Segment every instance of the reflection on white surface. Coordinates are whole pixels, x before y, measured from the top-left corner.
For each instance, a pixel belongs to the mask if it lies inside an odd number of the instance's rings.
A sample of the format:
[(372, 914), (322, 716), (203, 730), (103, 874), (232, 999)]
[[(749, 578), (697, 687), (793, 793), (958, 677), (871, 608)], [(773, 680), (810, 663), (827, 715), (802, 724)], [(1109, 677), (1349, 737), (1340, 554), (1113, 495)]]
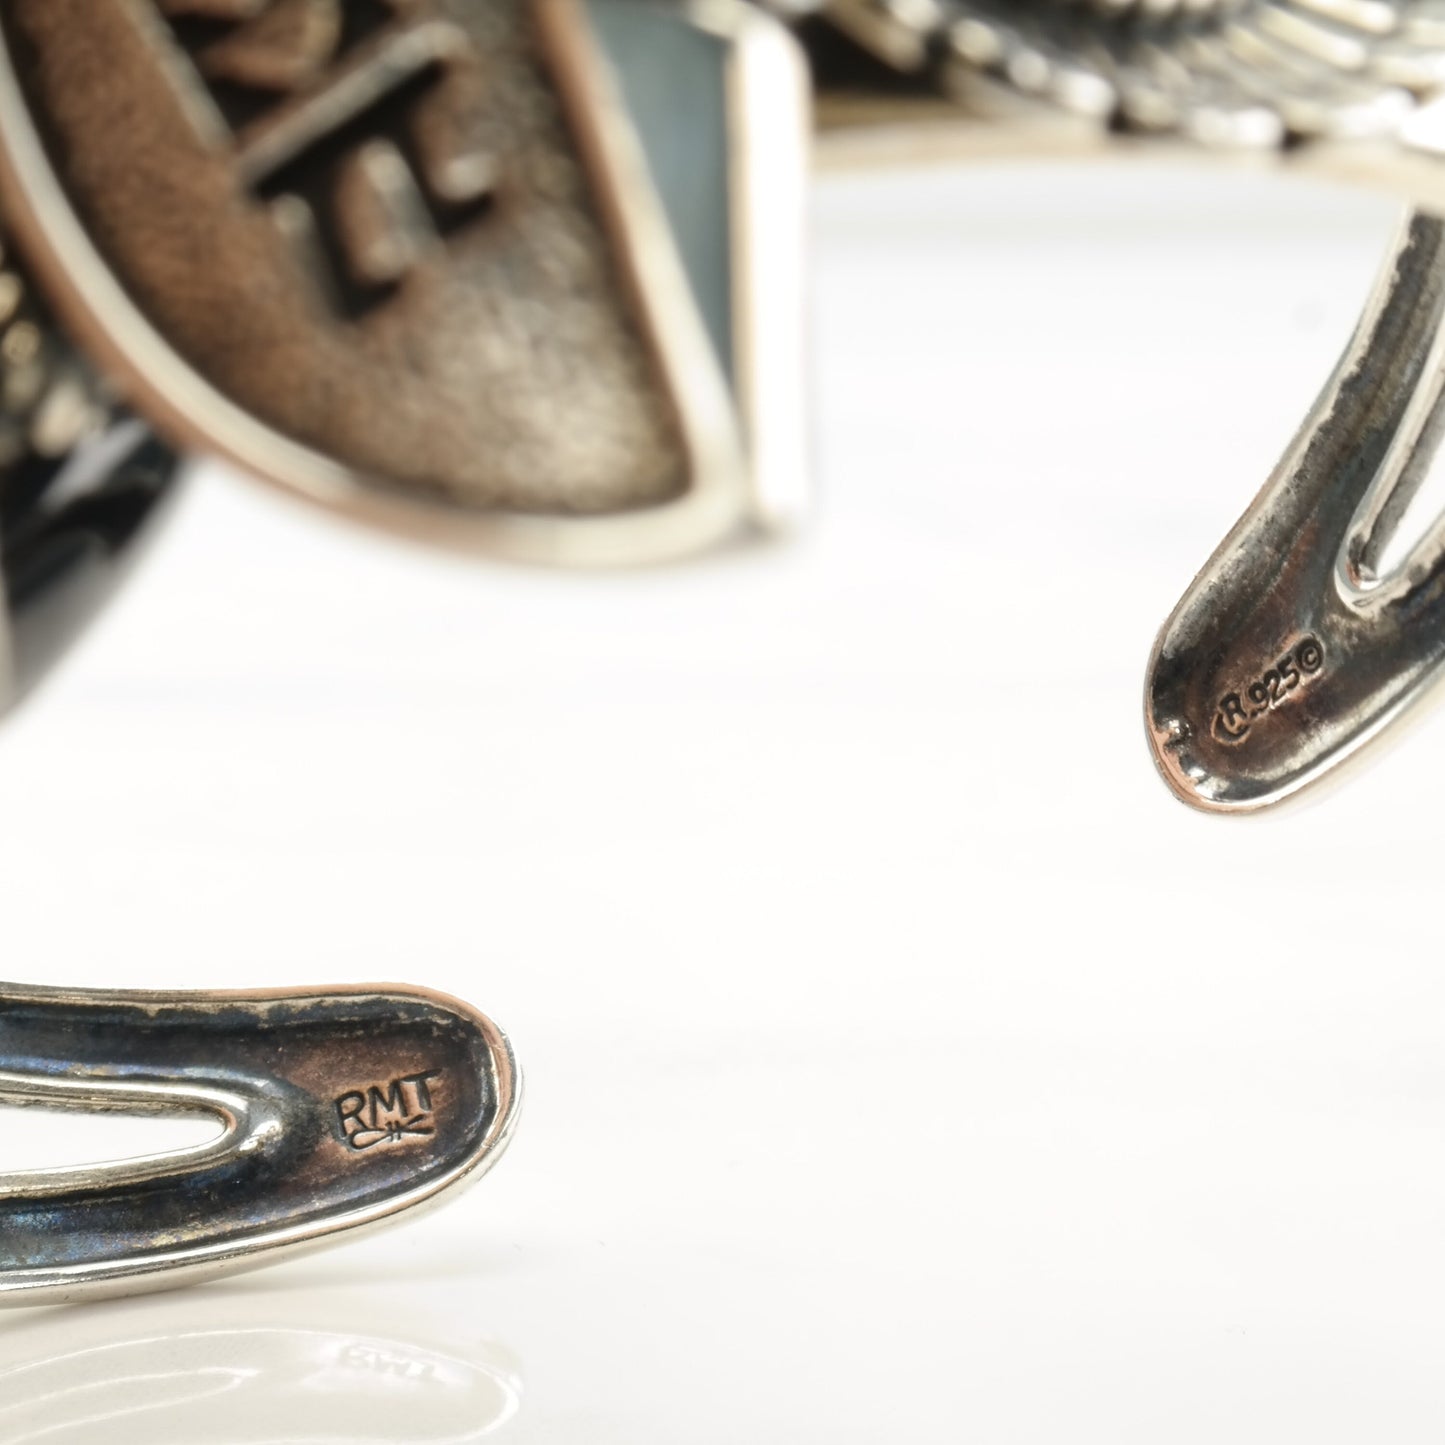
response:
[[(0, 945), (5, 973), (51, 984), (234, 987), (403, 977), (474, 999), (511, 1032), (529, 1090), (516, 1144), (478, 1188), (413, 1227), (217, 1288), (194, 1325), (189, 1294), (165, 1303), (174, 1321), (88, 1342), (250, 1326), (388, 1339), (470, 1360), (469, 1341), (496, 1336), (525, 1361), (526, 1403), (485, 1445), (1439, 1445), (1445, 1434), (1445, 982), (1438, 911), (1445, 707), (1330, 796), (1252, 823), (1187, 813), (1154, 777), (1141, 728), (1141, 682), (1154, 630), (1273, 465), (1347, 335), (1393, 223), (1390, 203), (1256, 181), (1103, 170), (839, 179), (818, 198), (822, 518), (800, 545), (693, 569), (583, 577), (472, 565), (386, 544), (213, 473), (114, 612), (0, 742)], [(357, 1376), (339, 1357), (318, 1372), (271, 1369), (295, 1439), (419, 1441), (448, 1394), (361, 1412), (375, 1434), (344, 1437)], [(190, 1434), (42, 1433), (35, 1445), (223, 1444), (256, 1380), (197, 1405)], [(0, 1320), (0, 1367), (83, 1347), (90, 1311)], [(63, 1422), (64, 1394), (25, 1423)], [(268, 1318), (234, 1315), (264, 1288)], [(317, 1284), (344, 1302), (320, 1319)]]
[(428, 1445), (460, 1445), (490, 1435), (517, 1412), (522, 1391), (517, 1366), (504, 1350), (489, 1343), (464, 1349), (435, 1328), (406, 1327), (387, 1295), (319, 1305), (296, 1292), (199, 1291), (116, 1305), (47, 1311), (33, 1318), (13, 1318), (0, 1333), (0, 1444), (135, 1445), (283, 1445), (329, 1442), (363, 1445), (403, 1440)]

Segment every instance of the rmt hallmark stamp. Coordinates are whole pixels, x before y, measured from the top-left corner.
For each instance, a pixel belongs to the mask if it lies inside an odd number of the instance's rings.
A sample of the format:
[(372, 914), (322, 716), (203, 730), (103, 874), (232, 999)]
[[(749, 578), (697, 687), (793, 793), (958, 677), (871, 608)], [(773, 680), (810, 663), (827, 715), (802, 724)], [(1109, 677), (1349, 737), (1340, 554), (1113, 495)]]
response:
[(387, 1086), (373, 1085), (344, 1094), (334, 1102), (341, 1138), (352, 1151), (362, 1152), (381, 1146), (402, 1144), (412, 1139), (432, 1137), (435, 1133), (434, 1109), (438, 1082), (444, 1077), (444, 1070), (433, 1069), (394, 1079)]

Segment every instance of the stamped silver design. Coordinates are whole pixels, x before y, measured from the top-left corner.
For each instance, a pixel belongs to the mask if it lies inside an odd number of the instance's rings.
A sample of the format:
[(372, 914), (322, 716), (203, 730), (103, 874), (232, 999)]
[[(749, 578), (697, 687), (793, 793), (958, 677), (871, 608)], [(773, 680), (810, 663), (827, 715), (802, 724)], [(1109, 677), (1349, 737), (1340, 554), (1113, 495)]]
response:
[[(494, 0), (17, 0), (0, 12), (0, 174), (19, 229), (68, 321), (162, 427), (317, 500), (392, 527), (543, 560), (635, 560), (722, 538), (758, 516), (746, 408), (710, 347), (678, 246), (586, 13), (579, 7)], [(747, 73), (752, 55), (793, 44), (759, 12), (725, 12), (731, 41), (718, 63)], [(795, 62), (789, 83), (801, 134), (803, 82)]]

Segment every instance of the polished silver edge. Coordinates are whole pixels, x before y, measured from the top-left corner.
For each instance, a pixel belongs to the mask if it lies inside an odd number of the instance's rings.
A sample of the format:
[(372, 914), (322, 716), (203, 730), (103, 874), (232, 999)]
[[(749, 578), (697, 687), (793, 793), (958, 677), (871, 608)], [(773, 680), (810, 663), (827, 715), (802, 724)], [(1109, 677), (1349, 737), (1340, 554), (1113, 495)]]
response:
[(801, 47), (785, 29), (753, 10), (711, 0), (695, 0), (688, 12), (698, 25), (733, 38), (734, 48), (729, 71), (730, 111), (735, 120), (731, 184), (735, 222), (736, 298), (734, 321), (741, 399), (758, 519), (773, 533), (793, 529), (809, 514), (814, 496), (810, 408), (806, 382), (809, 336), (807, 186), (811, 167), (812, 83)]

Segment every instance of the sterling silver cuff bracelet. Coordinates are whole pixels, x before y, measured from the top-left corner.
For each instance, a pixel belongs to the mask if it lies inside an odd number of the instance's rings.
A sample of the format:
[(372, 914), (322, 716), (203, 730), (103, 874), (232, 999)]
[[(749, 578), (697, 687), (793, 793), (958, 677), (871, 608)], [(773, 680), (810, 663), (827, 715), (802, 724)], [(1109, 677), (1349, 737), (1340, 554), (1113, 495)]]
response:
[[(219, 455), (279, 488), (365, 523), (452, 548), (553, 565), (648, 564), (748, 542), (797, 524), (808, 502), (804, 203), (810, 156), (845, 165), (921, 156), (1158, 154), (1304, 172), (1394, 190), (1413, 206), (1350, 344), (1282, 461), (1165, 622), (1146, 670), (1146, 735), (1159, 771), (1179, 799), (1208, 811), (1248, 811), (1280, 801), (1335, 767), (1423, 694), (1445, 662), (1445, 520), (1405, 542), (1402, 524), (1445, 433), (1445, 0), (840, 0), (772, 7), (722, 0), (0, 0), (0, 560), (8, 609), (0, 637), (6, 701), (21, 698), (101, 601), (161, 506), (187, 450)], [(172, 996), (0, 989), (0, 1104), (211, 1112), (225, 1132), (206, 1148), (94, 1170), (0, 1177), (0, 1303), (56, 1300), (214, 1274), (374, 1224), (483, 1171), (510, 1137), (520, 1089), (507, 1040), (464, 1005), (411, 990)]]

